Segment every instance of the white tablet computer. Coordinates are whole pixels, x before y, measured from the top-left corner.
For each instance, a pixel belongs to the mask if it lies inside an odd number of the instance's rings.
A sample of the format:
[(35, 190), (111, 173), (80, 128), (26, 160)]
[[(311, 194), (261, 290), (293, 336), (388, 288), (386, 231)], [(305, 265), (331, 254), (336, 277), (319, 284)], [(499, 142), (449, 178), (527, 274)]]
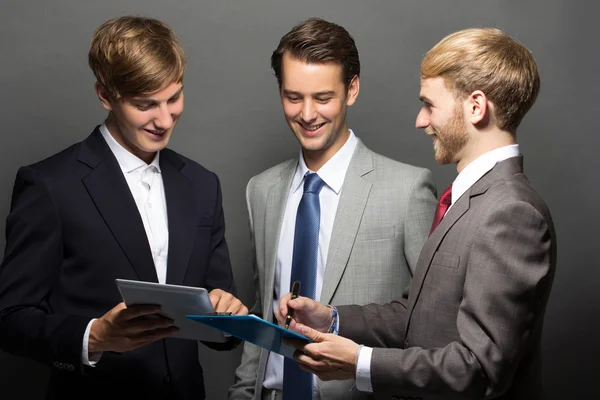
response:
[(124, 302), (128, 306), (139, 304), (157, 304), (161, 306), (160, 314), (172, 319), (174, 323), (180, 330), (171, 337), (221, 343), (228, 339), (221, 331), (185, 318), (189, 314), (204, 314), (215, 313), (210, 301), (207, 290), (202, 288), (120, 279), (115, 280)]

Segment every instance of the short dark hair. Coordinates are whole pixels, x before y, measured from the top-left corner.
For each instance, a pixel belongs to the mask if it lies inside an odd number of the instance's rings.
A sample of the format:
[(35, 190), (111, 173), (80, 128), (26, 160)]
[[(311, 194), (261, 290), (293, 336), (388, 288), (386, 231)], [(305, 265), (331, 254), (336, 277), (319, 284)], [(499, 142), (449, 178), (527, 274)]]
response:
[(293, 57), (308, 63), (338, 63), (342, 68), (344, 85), (348, 88), (353, 78), (360, 75), (360, 64), (358, 51), (353, 38), (346, 29), (339, 25), (319, 18), (314, 17), (305, 20), (293, 27), (291, 31), (282, 37), (278, 46), (271, 56), (271, 66), (281, 88), (282, 82), (282, 59), (284, 54), (288, 53)]

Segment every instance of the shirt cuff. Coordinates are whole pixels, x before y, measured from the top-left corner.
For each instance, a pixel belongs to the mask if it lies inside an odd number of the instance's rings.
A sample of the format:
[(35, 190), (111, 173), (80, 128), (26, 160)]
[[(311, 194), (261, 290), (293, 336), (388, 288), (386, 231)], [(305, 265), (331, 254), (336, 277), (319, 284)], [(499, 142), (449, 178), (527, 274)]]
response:
[(103, 353), (99, 352), (89, 354), (88, 350), (89, 338), (91, 327), (93, 323), (97, 319), (92, 319), (88, 324), (84, 334), (81, 359), (83, 364), (92, 367), (99, 361)]
[(359, 352), (357, 364), (356, 377), (356, 387), (359, 391), (372, 393), (373, 391), (371, 380), (371, 373), (370, 368), (373, 349), (364, 345)]
[(329, 309), (330, 307), (332, 311), (332, 320), (329, 328), (327, 332), (327, 333), (331, 333), (337, 335), (339, 334), (339, 321), (337, 307), (329, 305)]

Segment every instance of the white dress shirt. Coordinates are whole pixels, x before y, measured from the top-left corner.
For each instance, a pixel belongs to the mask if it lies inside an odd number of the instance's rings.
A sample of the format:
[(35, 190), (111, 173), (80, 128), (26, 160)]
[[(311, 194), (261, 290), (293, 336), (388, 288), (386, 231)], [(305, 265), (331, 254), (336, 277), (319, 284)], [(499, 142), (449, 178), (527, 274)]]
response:
[[(125, 178), (141, 217), (146, 234), (153, 259), (159, 283), (166, 283), (168, 247), (169, 236), (165, 192), (159, 162), (160, 153), (158, 152), (152, 162), (148, 164), (127, 150), (117, 142), (109, 132), (105, 124), (101, 124), (100, 129), (101, 134), (114, 155)], [(94, 366), (99, 359), (102, 353), (88, 354), (88, 348), (89, 334), (94, 318), (88, 325), (83, 337), (82, 360), (85, 365)]]
[[(455, 202), (498, 163), (507, 159), (520, 155), (518, 143), (496, 149), (485, 153), (473, 161), (464, 168), (454, 181), (452, 185), (452, 193), (451, 204), (446, 213), (447, 213)], [(371, 364), (372, 348), (364, 346), (360, 349), (357, 363), (356, 380), (356, 386), (358, 390), (366, 392), (372, 392), (371, 372), (370, 368)]]
[[(340, 195), (347, 170), (358, 141), (351, 129), (350, 136), (341, 149), (317, 171), (319, 176), (325, 183), (319, 195), (321, 213), (320, 216), (316, 288), (315, 292), (317, 302), (320, 297), (331, 235)], [(275, 271), (273, 304), (274, 310), (278, 308), (280, 298), (290, 292), (292, 259), (296, 216), (298, 206), (303, 194), (304, 175), (309, 171), (300, 150), (299, 161), (291, 185), (283, 219), (279, 241)], [(283, 356), (270, 352), (268, 360), (263, 384), (266, 388), (283, 390)]]

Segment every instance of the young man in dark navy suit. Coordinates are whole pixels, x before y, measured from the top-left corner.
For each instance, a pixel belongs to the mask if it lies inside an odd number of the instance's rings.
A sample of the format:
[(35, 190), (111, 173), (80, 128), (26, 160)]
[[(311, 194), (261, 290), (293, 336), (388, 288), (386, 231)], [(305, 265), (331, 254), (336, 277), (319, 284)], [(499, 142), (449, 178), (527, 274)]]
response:
[[(178, 330), (167, 318), (144, 318), (159, 311), (156, 306), (125, 307), (115, 283), (116, 278), (208, 288), (215, 311), (247, 314), (247, 309), (235, 296), (235, 288), (226, 241), (220, 184), (216, 175), (195, 162), (167, 148), (170, 137), (184, 109), (183, 80), (185, 61), (183, 50), (173, 31), (162, 22), (151, 18), (121, 17), (104, 22), (95, 32), (89, 54), (89, 64), (96, 78), (95, 91), (108, 116), (86, 139), (38, 163), (20, 168), (17, 175), (6, 231), (6, 249), (0, 272), (0, 347), (6, 351), (36, 359), (53, 367), (47, 398), (106, 399), (134, 398), (153, 399), (203, 399), (205, 394), (196, 341), (168, 338)], [(207, 344), (214, 348), (228, 350), (239, 343), (233, 340), (224, 344)]]

